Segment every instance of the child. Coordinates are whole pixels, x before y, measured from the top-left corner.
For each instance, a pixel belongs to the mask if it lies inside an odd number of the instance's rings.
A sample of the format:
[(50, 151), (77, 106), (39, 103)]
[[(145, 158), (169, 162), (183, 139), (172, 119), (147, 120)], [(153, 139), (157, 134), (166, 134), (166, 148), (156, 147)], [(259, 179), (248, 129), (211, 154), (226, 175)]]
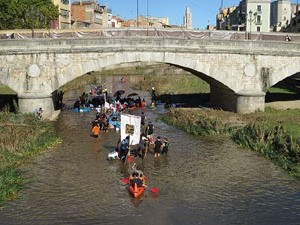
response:
[(94, 127), (93, 125), (92, 132), (94, 137), (97, 138), (98, 138), (100, 132), (100, 128), (98, 124), (97, 123)]

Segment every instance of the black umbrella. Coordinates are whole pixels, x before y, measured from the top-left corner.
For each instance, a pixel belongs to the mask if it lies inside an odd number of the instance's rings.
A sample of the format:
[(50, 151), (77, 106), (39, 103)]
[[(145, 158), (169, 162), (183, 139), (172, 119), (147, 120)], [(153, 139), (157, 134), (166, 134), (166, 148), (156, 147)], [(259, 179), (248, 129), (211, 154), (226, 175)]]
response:
[(119, 90), (115, 92), (113, 96), (116, 97), (116, 96), (120, 96), (126, 92), (123, 90)]
[(130, 93), (128, 96), (128, 97), (137, 96), (140, 94), (134, 93)]

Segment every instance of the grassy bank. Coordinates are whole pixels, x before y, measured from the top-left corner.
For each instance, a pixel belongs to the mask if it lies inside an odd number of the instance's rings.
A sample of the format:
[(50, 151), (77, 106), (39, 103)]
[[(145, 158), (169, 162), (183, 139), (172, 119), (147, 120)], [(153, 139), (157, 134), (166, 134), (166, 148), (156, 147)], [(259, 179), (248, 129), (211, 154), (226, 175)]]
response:
[(16, 114), (5, 112), (0, 112), (0, 204), (7, 200), (13, 199), (17, 197), (19, 192), (28, 181), (24, 179), (22, 172), (22, 167), (26, 161), (32, 157), (57, 143), (59, 140), (54, 131), (54, 127), (52, 123), (47, 121), (42, 121), (32, 114)]
[(230, 136), (238, 145), (255, 151), (263, 156), (268, 158), (277, 165), (281, 167), (296, 177), (300, 177), (300, 140), (299, 136), (300, 118), (300, 110), (287, 110), (285, 111), (266, 109), (266, 113), (260, 112), (244, 115), (240, 115), (233, 113), (210, 109), (203, 109), (180, 108), (176, 109), (171, 109), (168, 114), (161, 117), (163, 121), (186, 131), (194, 135), (205, 135), (222, 134)]

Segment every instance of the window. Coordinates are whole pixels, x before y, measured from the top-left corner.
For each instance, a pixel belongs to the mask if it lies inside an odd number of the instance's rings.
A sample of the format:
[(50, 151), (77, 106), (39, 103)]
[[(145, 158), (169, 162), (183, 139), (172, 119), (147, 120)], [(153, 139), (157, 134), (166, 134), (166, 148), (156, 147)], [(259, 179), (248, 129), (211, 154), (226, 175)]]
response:
[(61, 16), (66, 18), (67, 17), (69, 16), (69, 11), (67, 10), (61, 9), (60, 14)]
[(61, 4), (62, 3), (66, 5), (69, 5), (69, 0), (61, 0)]
[(261, 5), (257, 5), (257, 11), (260, 12), (261, 12)]
[(257, 15), (256, 20), (256, 24), (261, 24), (261, 15)]
[(258, 25), (257, 30), (257, 32), (260, 32), (260, 27)]

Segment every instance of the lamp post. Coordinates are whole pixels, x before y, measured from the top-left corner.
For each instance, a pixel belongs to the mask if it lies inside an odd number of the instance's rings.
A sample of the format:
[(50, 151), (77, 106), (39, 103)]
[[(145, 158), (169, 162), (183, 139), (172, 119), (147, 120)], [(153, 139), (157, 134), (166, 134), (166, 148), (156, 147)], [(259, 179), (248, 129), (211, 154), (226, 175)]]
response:
[(249, 34), (248, 39), (251, 39), (252, 23), (254, 21), (253, 17), (252, 19), (253, 13), (251, 9), (248, 14), (249, 16), (249, 17), (248, 21), (250, 25), (249, 30)]
[(139, 5), (138, 2), (139, 4), (138, 0), (137, 1), (136, 5), (137, 3), (137, 27), (139, 27), (138, 20), (139, 9)]

